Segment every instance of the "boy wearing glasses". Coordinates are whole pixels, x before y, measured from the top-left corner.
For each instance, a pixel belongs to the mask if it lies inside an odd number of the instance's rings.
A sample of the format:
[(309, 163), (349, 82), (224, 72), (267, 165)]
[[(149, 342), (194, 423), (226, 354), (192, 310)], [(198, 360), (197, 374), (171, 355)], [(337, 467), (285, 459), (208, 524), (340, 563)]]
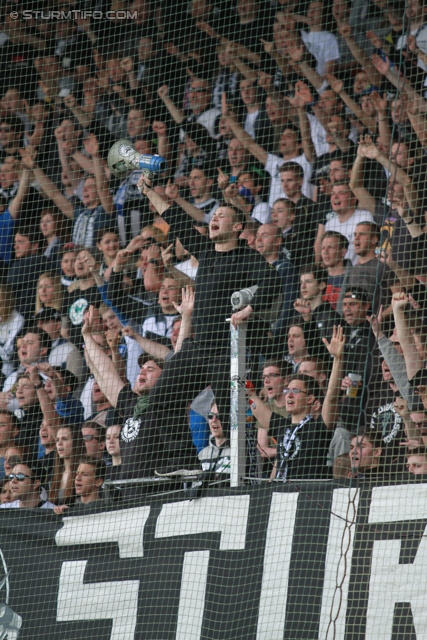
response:
[(252, 402), (251, 407), (253, 413), (262, 427), (268, 431), (277, 441), (277, 451), (273, 469), (269, 478), (285, 481), (303, 478), (316, 479), (326, 479), (330, 477), (330, 470), (327, 465), (328, 451), (332, 436), (321, 416), (314, 418), (314, 405), (320, 394), (320, 387), (315, 379), (303, 374), (294, 374), (285, 390), (287, 418), (271, 412), (267, 406), (262, 404), (256, 396), (251, 396)]
[(23, 462), (13, 466), (12, 472), (9, 477), (13, 501), (0, 505), (1, 508), (30, 508), (53, 509), (55, 505), (48, 501), (42, 500), (40, 496), (41, 486), (41, 481), (39, 475), (39, 470), (35, 466), (31, 467)]

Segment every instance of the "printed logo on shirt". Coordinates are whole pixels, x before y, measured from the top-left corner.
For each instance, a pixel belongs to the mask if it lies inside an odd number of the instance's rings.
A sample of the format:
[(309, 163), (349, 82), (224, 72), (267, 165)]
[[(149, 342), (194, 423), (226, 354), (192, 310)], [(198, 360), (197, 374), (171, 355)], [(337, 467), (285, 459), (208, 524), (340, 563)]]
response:
[(126, 419), (126, 421), (121, 432), (121, 439), (125, 442), (129, 443), (136, 439), (139, 433), (140, 429), (140, 424), (141, 424), (140, 420), (132, 418)]
[(382, 433), (384, 443), (388, 444), (402, 431), (403, 425), (403, 421), (400, 415), (396, 411), (393, 403), (388, 403), (380, 407), (379, 407), (377, 411), (373, 413), (370, 426), (373, 429)]
[(84, 298), (80, 298), (75, 301), (69, 308), (69, 316), (71, 321), (74, 326), (80, 326), (83, 322), (83, 317), (85, 310), (89, 307), (88, 301)]

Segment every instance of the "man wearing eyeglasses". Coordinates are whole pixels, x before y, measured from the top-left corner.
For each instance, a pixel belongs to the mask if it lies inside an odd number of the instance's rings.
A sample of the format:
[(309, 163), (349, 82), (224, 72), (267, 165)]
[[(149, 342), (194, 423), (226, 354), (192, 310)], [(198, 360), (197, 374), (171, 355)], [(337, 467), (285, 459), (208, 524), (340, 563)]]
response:
[(86, 453), (89, 456), (96, 459), (101, 459), (104, 457), (106, 445), (105, 430), (102, 426), (92, 421), (86, 421), (82, 427), (82, 436), (85, 443)]
[[(284, 361), (278, 361), (270, 360), (265, 362), (261, 376), (267, 397), (267, 406), (271, 411), (284, 417), (288, 416), (286, 405), (286, 395), (284, 391), (288, 385), (289, 377), (293, 373), (291, 365)], [(256, 426), (258, 430), (257, 437), (258, 450), (263, 459), (270, 459), (276, 457), (276, 446), (267, 430), (258, 422)]]
[(12, 472), (9, 476), (13, 501), (0, 505), (1, 508), (30, 508), (53, 509), (55, 505), (48, 501), (42, 500), (40, 496), (41, 484), (38, 469), (30, 466), (24, 463), (20, 463), (13, 467)]
[[(158, 90), (158, 94), (176, 123), (185, 127), (185, 123), (196, 122), (206, 127), (212, 139), (218, 134), (219, 126), (219, 121), (221, 118), (221, 110), (217, 108), (210, 108), (212, 97), (212, 86), (209, 80), (193, 76), (190, 87), (188, 97), (188, 104), (189, 108), (187, 112), (180, 110), (173, 102), (169, 96), (169, 89), (168, 85), (161, 86)], [(185, 141), (185, 130), (181, 127), (180, 134), (181, 143)]]
[(277, 451), (276, 458), (270, 478), (280, 480), (285, 482), (301, 478), (310, 479), (326, 479), (330, 477), (330, 469), (327, 465), (328, 451), (332, 436), (321, 416), (314, 418), (314, 405), (320, 394), (320, 389), (315, 379), (303, 374), (297, 374), (292, 376), (287, 387), (284, 392), (286, 396), (286, 409), (289, 415), (285, 418), (272, 412), (267, 406), (262, 404), (257, 396), (251, 395), (253, 413), (262, 427), (268, 431), (277, 441)]

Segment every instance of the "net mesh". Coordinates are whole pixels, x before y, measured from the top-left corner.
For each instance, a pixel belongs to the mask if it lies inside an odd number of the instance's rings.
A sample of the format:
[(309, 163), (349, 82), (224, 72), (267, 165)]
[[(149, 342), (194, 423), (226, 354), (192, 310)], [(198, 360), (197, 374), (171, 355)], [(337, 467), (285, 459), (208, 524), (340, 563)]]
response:
[(316, 2), (287, 0), (142, 0), (23, 3), (1, 2), (0, 59), (0, 486), (0, 639), (199, 640), (419, 639), (427, 637), (425, 606), (427, 430), (427, 310), (426, 279), (427, 20), (424, 0), (336, 0)]

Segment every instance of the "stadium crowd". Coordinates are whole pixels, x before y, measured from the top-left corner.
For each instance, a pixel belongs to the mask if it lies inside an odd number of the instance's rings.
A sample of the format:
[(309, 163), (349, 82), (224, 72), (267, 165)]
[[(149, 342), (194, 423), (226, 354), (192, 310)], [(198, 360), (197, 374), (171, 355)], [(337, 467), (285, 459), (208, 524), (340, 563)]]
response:
[[(192, 0), (186, 4), (163, 0), (105, 3), (91, 2), (52, 5), (47, 1), (23, 14), (20, 3), (2, 3), (0, 131), (0, 453), (1, 507), (54, 508), (56, 513), (102, 500), (104, 481), (159, 477), (181, 484), (183, 477), (225, 482), (230, 475), (230, 327), (247, 323), (247, 476), (290, 481), (301, 478), (370, 480), (427, 474), (427, 200), (424, 181), (427, 169), (427, 9), (422, 0), (304, 0)], [(124, 179), (116, 179), (107, 163), (108, 150), (118, 138), (127, 138), (139, 153), (162, 155), (169, 169), (152, 181), (138, 169)], [(84, 17), (84, 12), (111, 9), (132, 13), (128, 20)], [(240, 310), (231, 309), (231, 294), (253, 287), (253, 296)], [(120, 489), (111, 490), (110, 500), (120, 500)], [(146, 484), (146, 493), (166, 485)]]

